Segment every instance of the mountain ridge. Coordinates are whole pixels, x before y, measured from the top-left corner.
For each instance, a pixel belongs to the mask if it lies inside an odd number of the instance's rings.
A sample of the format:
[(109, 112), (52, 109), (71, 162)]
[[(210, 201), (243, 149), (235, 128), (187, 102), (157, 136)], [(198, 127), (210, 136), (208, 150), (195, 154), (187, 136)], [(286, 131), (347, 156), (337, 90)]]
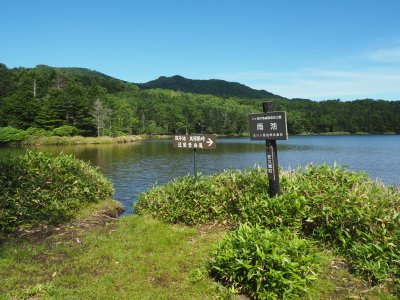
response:
[(39, 64), (31, 68), (20, 67), (14, 68), (9, 68), (4, 64), (0, 64), (0, 73), (6, 71), (45, 72), (55, 72), (59, 75), (69, 78), (75, 78), (87, 85), (96, 83), (104, 87), (111, 93), (121, 91), (128, 85), (134, 85), (138, 87), (142, 90), (153, 89), (161, 89), (177, 91), (196, 94), (208, 94), (224, 98), (234, 97), (252, 99), (272, 98), (287, 99), (287, 98), (272, 93), (265, 90), (257, 90), (238, 82), (232, 82), (220, 79), (192, 79), (186, 78), (180, 75), (169, 76), (161, 76), (156, 79), (143, 83), (137, 83), (119, 79), (101, 72), (81, 67), (55, 67), (42, 64)]
[(156, 89), (158, 88), (197, 94), (211, 94), (216, 96), (225, 97), (262, 98), (286, 98), (264, 90), (257, 90), (237, 82), (231, 82), (219, 79), (189, 79), (179, 75), (175, 75), (170, 77), (161, 76), (157, 79), (144, 83), (135, 83), (142, 89)]

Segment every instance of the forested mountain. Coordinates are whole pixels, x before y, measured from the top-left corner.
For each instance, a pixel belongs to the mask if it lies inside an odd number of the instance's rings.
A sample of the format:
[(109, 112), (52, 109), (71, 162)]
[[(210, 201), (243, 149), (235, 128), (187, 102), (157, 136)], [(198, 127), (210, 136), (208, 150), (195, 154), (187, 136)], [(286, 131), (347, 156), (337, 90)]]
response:
[(188, 79), (178, 75), (170, 77), (162, 76), (155, 80), (140, 84), (137, 85), (143, 89), (165, 89), (189, 93), (202, 94), (209, 94), (222, 97), (258, 98), (282, 98), (279, 96), (263, 90), (256, 90), (242, 84), (235, 82), (229, 82), (222, 80), (213, 79), (207, 80), (196, 80)]
[[(290, 134), (335, 132), (366, 133), (400, 133), (400, 101), (389, 101), (368, 99), (351, 101), (330, 100), (317, 102), (304, 99), (288, 99), (277, 96), (254, 98), (250, 96), (242, 97), (240, 93), (236, 94), (234, 86), (243, 85), (223, 82), (219, 91), (210, 89), (208, 94), (187, 93), (182, 86), (175, 91), (167, 89), (143, 89), (132, 83), (122, 81), (100, 73), (80, 68), (57, 68), (41, 65), (34, 68), (7, 68), (4, 64), (0, 64), (0, 127), (15, 128), (27, 131), (32, 134), (53, 134), (60, 135), (77, 134), (89, 136), (93, 135), (152, 134), (201, 133), (214, 133), (223, 135), (240, 134), (248, 131), (248, 113), (261, 112), (263, 101), (273, 101), (275, 110), (286, 110), (288, 115), (288, 129)], [(232, 96), (227, 97), (229, 86)], [(217, 89), (218, 84), (212, 87)]]

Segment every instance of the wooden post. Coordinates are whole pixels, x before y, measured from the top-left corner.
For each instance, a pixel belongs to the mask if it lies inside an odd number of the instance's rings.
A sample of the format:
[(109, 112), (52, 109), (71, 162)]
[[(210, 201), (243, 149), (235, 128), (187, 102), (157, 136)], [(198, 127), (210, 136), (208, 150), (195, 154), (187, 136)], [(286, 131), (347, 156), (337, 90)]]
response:
[(197, 150), (198, 149), (194, 148), (194, 175), (195, 179), (197, 179), (197, 175), (196, 160), (196, 154)]
[[(269, 193), (270, 197), (274, 197), (280, 193), (279, 173), (278, 166), (277, 145), (276, 140), (270, 140), (266, 139), (266, 146), (267, 168), (267, 173), (269, 180)], [(263, 102), (263, 112), (265, 113), (273, 111), (273, 102)]]

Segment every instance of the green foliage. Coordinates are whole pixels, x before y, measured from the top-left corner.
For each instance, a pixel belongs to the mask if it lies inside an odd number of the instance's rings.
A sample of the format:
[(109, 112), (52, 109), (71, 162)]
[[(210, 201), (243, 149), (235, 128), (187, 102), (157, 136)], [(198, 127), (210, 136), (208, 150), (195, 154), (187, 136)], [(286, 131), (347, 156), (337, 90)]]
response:
[(53, 129), (53, 131), (54, 135), (59, 136), (74, 136), (79, 134), (79, 130), (76, 127), (68, 125), (63, 125), (63, 126)]
[(400, 258), (400, 194), (398, 190), (383, 187), (380, 183), (371, 181), (362, 173), (350, 172), (338, 167), (330, 168), (326, 166), (310, 166), (302, 173), (298, 173), (290, 179), (284, 189), (282, 197), (305, 200), (299, 208), (299, 212), (303, 217), (301, 225), (304, 233), (329, 244), (336, 248), (349, 259), (351, 265), (357, 273), (362, 274), (374, 282), (382, 282), (390, 275), (399, 272), (400, 266), (397, 262)]
[(26, 132), (27, 137), (46, 137), (53, 136), (53, 132), (47, 131), (45, 129), (33, 127), (31, 127), (27, 129)]
[(258, 98), (280, 98), (280, 97), (264, 90), (256, 90), (239, 83), (233, 82), (229, 82), (222, 80), (213, 79), (209, 80), (196, 80), (188, 79), (178, 75), (170, 77), (162, 76), (155, 80), (143, 84), (139, 84), (140, 87), (144, 89), (165, 89), (189, 93), (202, 94), (209, 94), (221, 97), (227, 97)]
[(85, 162), (76, 159), (71, 156), (62, 154), (56, 157), (40, 152), (28, 152), (24, 155), (16, 157), (0, 157), (0, 229), (4, 234), (41, 225), (59, 223), (71, 219), (76, 211), (85, 203), (97, 202), (113, 195), (113, 185), (96, 169), (90, 166)]
[(158, 186), (145, 193), (140, 194), (134, 205), (136, 213), (141, 214), (146, 213), (165, 221), (175, 223), (182, 223), (190, 225), (217, 221), (232, 224), (239, 220), (248, 219), (249, 208), (257, 195), (263, 194), (267, 189), (267, 182), (261, 168), (242, 172), (234, 171), (227, 171), (221, 174), (212, 176), (199, 176), (196, 180), (193, 176), (188, 176), (174, 180), (164, 186)]
[(281, 181), (282, 194), (271, 199), (267, 194), (268, 189), (267, 178), (262, 170), (258, 169), (247, 171), (230, 171), (217, 175), (201, 177), (197, 179), (186, 177), (173, 181), (163, 187), (156, 187), (141, 195), (135, 205), (135, 210), (141, 214), (150, 214), (165, 221), (189, 224), (196, 224), (216, 221), (229, 224), (237, 224), (241, 222), (249, 222), (267, 228), (276, 230), (289, 229), (295, 232), (299, 232), (331, 247), (345, 257), (354, 272), (363, 276), (373, 283), (380, 283), (392, 279), (399, 290), (400, 258), (400, 192), (394, 188), (382, 186), (380, 183), (369, 180), (365, 174), (349, 171), (342, 167), (317, 166), (311, 165), (302, 170), (284, 172)]
[(0, 127), (0, 143), (18, 143), (22, 142), (31, 137), (49, 137), (53, 135), (53, 132), (47, 131), (46, 130), (41, 128), (31, 127), (26, 130), (19, 129), (9, 126), (5, 127)]
[(211, 275), (221, 281), (232, 290), (249, 295), (252, 299), (295, 299), (306, 292), (306, 288), (310, 281), (316, 278), (316, 274), (318, 267), (318, 260), (311, 242), (300, 238), (290, 230), (269, 230), (257, 225), (241, 224), (238, 229), (227, 235), (223, 242), (215, 252), (209, 266)]
[(6, 127), (0, 127), (0, 143), (6, 143), (19, 142), (25, 139), (26, 137), (26, 133), (24, 130), (13, 128), (15, 127), (8, 126)]
[[(90, 136), (107, 134), (112, 135), (117, 132), (128, 134), (168, 134), (193, 133), (214, 133), (222, 135), (236, 135), (248, 132), (248, 114), (261, 111), (262, 103), (268, 100), (274, 102), (274, 109), (288, 111), (288, 130), (290, 134), (346, 132), (347, 133), (400, 133), (400, 101), (388, 101), (367, 99), (350, 101), (331, 100), (316, 102), (305, 99), (287, 99), (265, 91), (258, 91), (240, 84), (218, 80), (192, 80), (177, 76), (169, 78), (164, 77), (152, 82), (140, 85), (142, 90), (138, 86), (92, 71), (79, 68), (54, 68), (42, 65), (31, 69), (22, 68), (10, 69), (0, 64), (0, 86), (4, 87), (0, 92), (0, 126), (10, 126), (21, 129), (36, 127), (50, 131), (64, 125), (74, 126), (84, 135)], [(97, 98), (103, 103), (102, 114), (95, 114), (103, 118), (93, 118), (94, 105)]]
[[(64, 235), (57, 234), (50, 239), (30, 241), (9, 240), (0, 248), (0, 299), (100, 299), (104, 300), (161, 299), (209, 300), (220, 299), (214, 283), (207, 275), (207, 271), (202, 275), (203, 266), (216, 243), (221, 239), (222, 233), (218, 231), (202, 233), (193, 228), (174, 226), (149, 218), (132, 215), (121, 218), (100, 228), (96, 225), (98, 220), (94, 215), (102, 215), (105, 209), (102, 204), (95, 210), (90, 206), (89, 211), (80, 218), (77, 227), (67, 226), (63, 228)], [(83, 228), (80, 224), (88, 225)]]

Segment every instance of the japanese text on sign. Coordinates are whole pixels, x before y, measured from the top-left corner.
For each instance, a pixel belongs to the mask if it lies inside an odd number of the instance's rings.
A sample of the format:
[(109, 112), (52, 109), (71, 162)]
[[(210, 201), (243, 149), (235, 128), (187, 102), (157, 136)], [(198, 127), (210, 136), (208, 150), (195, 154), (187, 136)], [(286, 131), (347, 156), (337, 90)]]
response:
[[(265, 114), (261, 115), (258, 114), (256, 115), (251, 119), (254, 120), (277, 120), (282, 119), (282, 115), (263, 115)], [(278, 113), (280, 113), (279, 111)]]
[(249, 118), (250, 138), (258, 140), (285, 140), (288, 138), (286, 118), (286, 112), (268, 112), (270, 113), (254, 114), (250, 114)]
[(175, 141), (184, 141), (197, 142), (204, 142), (206, 138), (204, 135), (195, 135), (197, 136), (189, 135), (175, 135), (174, 138)]
[(194, 149), (216, 149), (216, 136), (214, 135), (175, 135), (173, 138), (173, 148)]

